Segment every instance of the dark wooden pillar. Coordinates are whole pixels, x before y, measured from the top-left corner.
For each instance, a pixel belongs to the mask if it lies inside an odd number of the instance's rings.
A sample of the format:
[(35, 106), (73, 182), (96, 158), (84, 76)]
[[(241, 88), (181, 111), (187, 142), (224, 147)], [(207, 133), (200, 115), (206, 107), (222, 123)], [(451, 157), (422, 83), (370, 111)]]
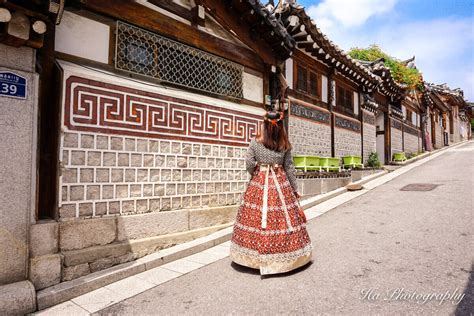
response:
[(59, 149), (60, 117), (59, 94), (61, 90), (61, 82), (59, 76), (59, 72), (55, 67), (55, 27), (54, 23), (48, 23), (44, 39), (44, 44), (42, 48), (37, 51), (37, 71), (40, 77), (39, 98), (39, 164), (37, 190), (37, 219), (57, 219), (58, 182), (59, 174)]
[(333, 111), (333, 105), (335, 102), (335, 83), (334, 78), (335, 70), (336, 69), (332, 68), (329, 70), (328, 81), (328, 110), (330, 111), (331, 125), (331, 156), (335, 158), (335, 115)]

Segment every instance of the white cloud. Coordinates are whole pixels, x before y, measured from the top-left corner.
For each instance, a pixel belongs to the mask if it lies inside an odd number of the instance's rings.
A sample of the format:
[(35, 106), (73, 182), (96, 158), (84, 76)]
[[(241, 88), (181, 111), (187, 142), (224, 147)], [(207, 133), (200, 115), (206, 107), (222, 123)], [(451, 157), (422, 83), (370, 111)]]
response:
[(352, 0), (323, 0), (320, 4), (308, 6), (308, 14), (314, 18), (323, 28), (328, 28), (337, 25), (341, 25), (344, 27), (356, 27), (364, 24), (370, 17), (390, 12), (394, 7), (397, 1), (398, 0), (360, 0), (356, 1)]
[[(321, 4), (310, 6), (308, 12), (324, 33), (340, 47), (347, 50), (353, 47), (366, 47), (372, 44), (377, 44), (388, 54), (403, 60), (415, 55), (417, 68), (422, 72), (426, 81), (437, 83), (446, 83), (453, 88), (459, 87), (464, 90), (465, 99), (474, 100), (473, 74), (474, 70), (474, 40), (473, 23), (470, 18), (448, 17), (429, 20), (422, 20), (399, 23), (394, 19), (387, 17), (390, 15), (397, 16), (393, 9), (396, 0), (383, 1), (375, 0), (348, 1), (340, 0), (324, 0)], [(378, 20), (374, 23), (367, 23), (370, 17), (387, 13), (391, 11), (384, 20)]]

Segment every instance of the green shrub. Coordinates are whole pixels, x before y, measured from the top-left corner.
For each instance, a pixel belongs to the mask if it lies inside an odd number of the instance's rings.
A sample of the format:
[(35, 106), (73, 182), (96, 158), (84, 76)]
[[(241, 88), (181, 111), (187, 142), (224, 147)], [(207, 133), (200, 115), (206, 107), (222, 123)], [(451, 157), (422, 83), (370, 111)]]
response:
[(372, 152), (369, 156), (367, 163), (367, 166), (375, 168), (377, 168), (381, 166), (381, 162), (380, 161), (377, 153), (376, 152)]
[(410, 89), (416, 89), (423, 92), (423, 82), (421, 74), (418, 69), (409, 68), (401, 62), (382, 51), (380, 47), (374, 44), (366, 48), (360, 48), (356, 47), (351, 49), (348, 54), (353, 58), (365, 61), (374, 61), (380, 58), (384, 58), (384, 65), (390, 69), (392, 73), (394, 80), (400, 83), (406, 84)]

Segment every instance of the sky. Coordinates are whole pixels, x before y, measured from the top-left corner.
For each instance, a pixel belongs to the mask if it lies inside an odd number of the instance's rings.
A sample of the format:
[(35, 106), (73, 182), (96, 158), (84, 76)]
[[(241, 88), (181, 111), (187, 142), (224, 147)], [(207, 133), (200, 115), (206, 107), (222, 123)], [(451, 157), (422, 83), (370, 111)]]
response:
[(355, 47), (366, 47), (372, 44), (377, 44), (384, 51), (395, 58), (403, 60), (415, 56), (415, 62), (418, 69), (422, 72), (424, 80), (430, 82), (438, 84), (447, 83), (450, 88), (461, 88), (464, 92), (464, 98), (474, 102), (474, 0), (298, 0), (297, 3), (304, 6), (309, 14), (315, 21), (317, 26), (334, 42), (340, 47), (345, 50)]

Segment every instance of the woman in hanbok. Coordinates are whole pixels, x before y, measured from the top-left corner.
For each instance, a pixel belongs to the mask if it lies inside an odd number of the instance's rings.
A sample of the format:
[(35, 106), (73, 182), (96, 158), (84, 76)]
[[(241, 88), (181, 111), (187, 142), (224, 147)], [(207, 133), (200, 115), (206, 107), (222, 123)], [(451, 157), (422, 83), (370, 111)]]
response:
[(238, 210), (231, 240), (230, 257), (237, 264), (260, 270), (261, 275), (275, 274), (291, 271), (308, 263), (312, 257), (312, 244), (306, 229), (306, 217), (299, 203), (299, 196), (290, 143), (283, 124), (284, 112), (270, 111), (265, 114), (261, 134), (251, 140), (246, 157), (246, 168), (251, 177)]

